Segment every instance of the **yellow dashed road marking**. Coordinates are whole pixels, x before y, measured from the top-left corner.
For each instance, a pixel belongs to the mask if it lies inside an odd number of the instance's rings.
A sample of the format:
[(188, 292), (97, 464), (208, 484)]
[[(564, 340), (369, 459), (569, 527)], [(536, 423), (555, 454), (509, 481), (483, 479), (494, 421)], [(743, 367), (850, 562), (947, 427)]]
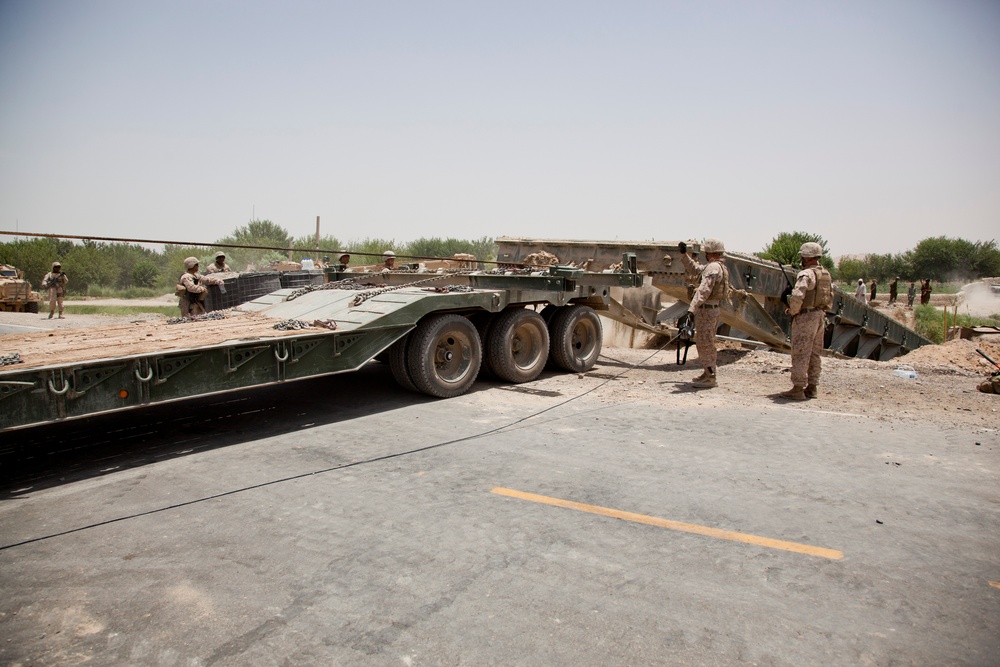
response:
[(496, 487), (490, 491), (496, 494), (609, 517), (710, 537), (749, 544), (836, 560), (844, 557), (841, 551), (736, 532), (723, 530), (699, 525), (680, 522), (555, 498), (500, 487)]

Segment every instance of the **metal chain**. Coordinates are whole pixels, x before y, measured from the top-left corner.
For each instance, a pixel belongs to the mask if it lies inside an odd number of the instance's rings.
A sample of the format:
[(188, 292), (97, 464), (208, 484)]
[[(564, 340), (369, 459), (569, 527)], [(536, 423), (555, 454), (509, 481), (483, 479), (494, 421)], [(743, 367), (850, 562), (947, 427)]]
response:
[(0, 366), (11, 365), (21, 363), (23, 363), (19, 353), (12, 353), (0, 355)]
[(462, 293), (466, 293), (475, 291), (475, 288), (465, 285), (446, 285), (444, 286), (423, 288), (424, 291), (430, 291), (438, 293), (453, 293), (457, 292)]
[(360, 289), (361, 287), (354, 286), (359, 284), (359, 278), (350, 278), (338, 281), (330, 282), (317, 285), (313, 284), (304, 286), (292, 292), (286, 297), (286, 301), (291, 301), (303, 295), (316, 291), (332, 289)]
[(298, 330), (310, 328), (309, 323), (294, 319), (289, 319), (273, 325), (274, 329), (283, 331), (294, 330)]
[(335, 321), (331, 319), (319, 320), (315, 320), (310, 323), (299, 320), (291, 319), (277, 323), (273, 327), (274, 329), (283, 331), (309, 329), (310, 328), (324, 328), (335, 331), (338, 327)]
[(224, 311), (214, 311), (209, 313), (198, 315), (191, 317), (179, 317), (167, 319), (166, 324), (177, 324), (194, 322), (199, 321), (205, 321), (225, 319), (227, 316)]
[(388, 286), (381, 288), (368, 291), (357, 295), (352, 302), (353, 307), (359, 305), (365, 301), (376, 296), (401, 289), (414, 287), (428, 283), (441, 280), (451, 277), (456, 274), (441, 274), (433, 277), (395, 286)]

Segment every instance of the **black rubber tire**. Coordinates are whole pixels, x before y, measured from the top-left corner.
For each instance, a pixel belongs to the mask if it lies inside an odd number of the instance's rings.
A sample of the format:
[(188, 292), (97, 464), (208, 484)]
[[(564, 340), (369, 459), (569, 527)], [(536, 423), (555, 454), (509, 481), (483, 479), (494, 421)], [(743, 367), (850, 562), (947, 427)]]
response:
[(489, 380), (493, 380), (497, 378), (490, 368), (487, 358), (486, 351), (486, 341), (488, 340), (490, 330), (496, 320), (497, 314), (484, 311), (474, 313), (468, 318), (476, 328), (480, 338), (481, 347), (483, 351), (483, 359), (480, 369), (478, 379)]
[(26, 312), (31, 313), (37, 314), (39, 311), (39, 302), (28, 302), (26, 305)]
[(603, 337), (602, 325), (598, 316), (591, 307), (580, 305), (571, 305), (560, 309), (550, 320), (550, 333), (551, 343), (550, 358), (557, 367), (570, 372), (584, 372), (590, 370), (595, 364), (601, 352)]
[(387, 350), (388, 362), (393, 377), (400, 386), (409, 391), (417, 392), (418, 390), (414, 384), (408, 370), (408, 345), (410, 334), (408, 334), (397, 341)]
[(540, 314), (544, 320), (547, 324), (551, 322), (551, 320), (555, 313), (559, 311), (560, 307), (553, 304), (547, 304), (542, 310)]
[(409, 375), (417, 390), (435, 397), (448, 398), (465, 394), (476, 380), (482, 361), (482, 346), (476, 327), (466, 318), (457, 314), (439, 314), (426, 316), (410, 335), (407, 353)]
[(533, 381), (544, 370), (549, 353), (549, 333), (545, 321), (539, 313), (523, 308), (511, 308), (500, 313), (491, 328), (486, 343), (486, 356), (490, 369), (500, 379), (514, 383), (523, 383)]

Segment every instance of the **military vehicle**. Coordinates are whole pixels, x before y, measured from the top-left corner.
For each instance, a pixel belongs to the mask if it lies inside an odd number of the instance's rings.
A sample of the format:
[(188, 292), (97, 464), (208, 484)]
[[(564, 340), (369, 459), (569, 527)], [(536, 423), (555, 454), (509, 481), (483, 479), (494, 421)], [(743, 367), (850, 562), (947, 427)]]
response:
[(23, 279), (22, 273), (12, 265), (2, 264), (0, 268), (0, 311), (11, 312), (20, 312), (39, 313), (40, 296), (38, 292), (32, 291), (30, 283)]

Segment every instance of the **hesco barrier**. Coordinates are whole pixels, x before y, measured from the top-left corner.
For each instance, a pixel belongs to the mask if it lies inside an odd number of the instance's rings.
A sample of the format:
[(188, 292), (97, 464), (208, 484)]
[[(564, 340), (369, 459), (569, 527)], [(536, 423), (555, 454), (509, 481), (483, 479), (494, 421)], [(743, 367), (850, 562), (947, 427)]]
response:
[[(243, 304), (282, 288), (280, 275), (276, 272), (257, 272), (255, 273), (242, 273), (232, 278), (225, 279), (222, 285), (209, 285), (205, 305), (208, 312), (227, 309)], [(322, 283), (322, 273), (319, 279)]]
[(325, 276), (323, 270), (318, 269), (312, 270), (288, 271), (279, 273), (281, 288), (296, 288), (311, 285), (319, 285), (325, 283)]

